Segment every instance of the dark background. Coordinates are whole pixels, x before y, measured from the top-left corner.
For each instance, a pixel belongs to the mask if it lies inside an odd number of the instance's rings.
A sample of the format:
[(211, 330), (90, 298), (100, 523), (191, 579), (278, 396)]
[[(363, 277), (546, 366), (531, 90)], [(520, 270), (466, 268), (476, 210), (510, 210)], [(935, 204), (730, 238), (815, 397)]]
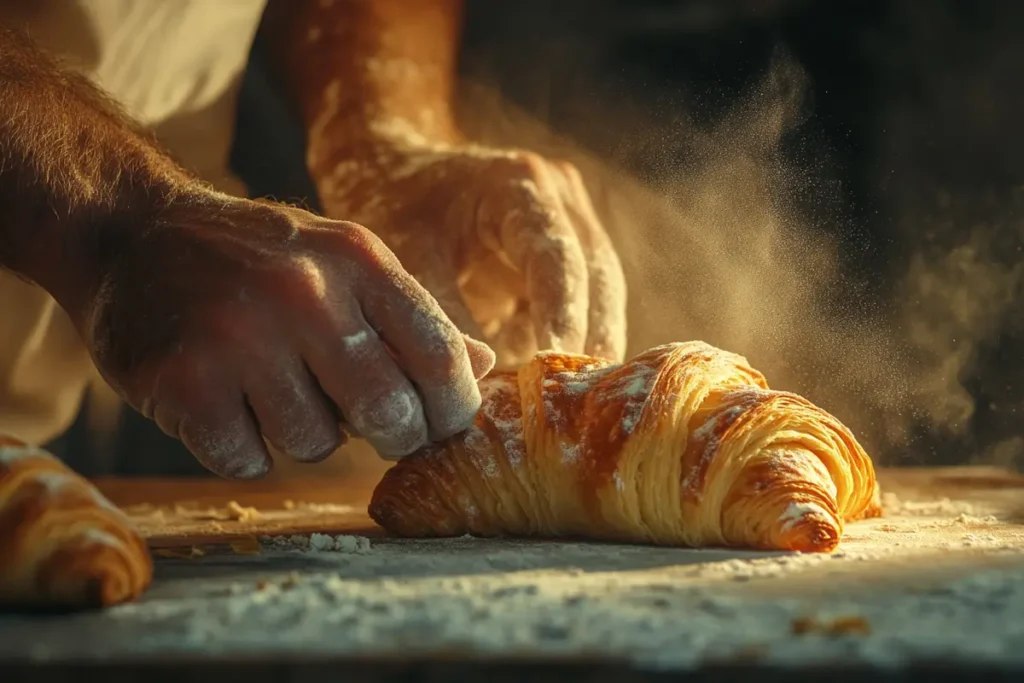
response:
[[(663, 130), (675, 111), (684, 108), (699, 121), (714, 122), (744, 90), (762, 79), (781, 46), (805, 69), (810, 83), (801, 123), (786, 134), (781, 150), (795, 165), (833, 178), (828, 190), (801, 197), (806, 210), (843, 240), (844, 265), (870, 286), (872, 296), (883, 302), (895, 286), (894, 267), (914, 253), (948, 250), (972, 226), (989, 225), (997, 257), (1012, 265), (1019, 260), (1024, 206), (1024, 3), (891, 0), (837, 1), (824, 0), (722, 1), (551, 0), (504, 3), (470, 0), (461, 67), (467, 77), (497, 85), (505, 97), (584, 146), (650, 180), (679, 171), (667, 158), (685, 166), (685, 141), (679, 141), (677, 157)], [(267, 76), (261, 43), (257, 40), (242, 93), (233, 165), (255, 194), (303, 200), (316, 208), (315, 193), (303, 169), (302, 137), (287, 111)], [(927, 454), (929, 464), (955, 463), (1017, 435), (1022, 404), (1020, 308), (1013, 306), (961, 377), (978, 402), (968, 433), (954, 438), (921, 430), (914, 452)], [(201, 469), (170, 440), (133, 414), (124, 422), (113, 464), (92, 458), (81, 445), (81, 423), (53, 447), (85, 471), (114, 467), (122, 473), (201, 473)], [(888, 464), (909, 462), (902, 452), (882, 454)]]

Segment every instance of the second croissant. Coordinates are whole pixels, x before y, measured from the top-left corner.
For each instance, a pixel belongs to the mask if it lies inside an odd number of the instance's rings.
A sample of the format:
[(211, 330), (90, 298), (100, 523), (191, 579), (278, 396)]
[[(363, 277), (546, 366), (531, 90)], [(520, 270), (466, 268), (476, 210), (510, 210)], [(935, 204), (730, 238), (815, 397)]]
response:
[(585, 538), (696, 547), (713, 546), (827, 552), (837, 548), (846, 522), (881, 514), (873, 463), (849, 430), (836, 418), (796, 394), (770, 390), (766, 379), (742, 357), (698, 341), (657, 346), (622, 365), (580, 355), (541, 353), (516, 372), (495, 372), (481, 382), (483, 405), (471, 430), (411, 455), (388, 471), (374, 492), (369, 511), (372, 518), (390, 532), (403, 536), (504, 535)]

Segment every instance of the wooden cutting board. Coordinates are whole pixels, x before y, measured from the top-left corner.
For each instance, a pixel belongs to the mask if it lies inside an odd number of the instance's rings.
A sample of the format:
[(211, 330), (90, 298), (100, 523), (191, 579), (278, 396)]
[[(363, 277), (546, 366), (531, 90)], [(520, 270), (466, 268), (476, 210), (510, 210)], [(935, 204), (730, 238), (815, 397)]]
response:
[[(313, 533), (381, 537), (385, 532), (371, 520), (365, 510), (377, 480), (364, 478), (327, 479), (302, 477), (280, 481), (243, 483), (201, 479), (100, 479), (95, 482), (105, 495), (128, 512), (154, 550), (207, 546), (230, 545), (243, 548), (263, 536), (309, 535)], [(901, 499), (919, 501), (949, 499), (965, 501), (983, 501), (1006, 511), (1005, 521), (1020, 523), (1024, 520), (1024, 476), (996, 468), (982, 467), (880, 470), (879, 479), (884, 492), (897, 494)]]
[(313, 533), (378, 537), (385, 532), (369, 518), (366, 510), (375, 482), (357, 479), (331, 480), (303, 478), (273, 482), (238, 483), (219, 480), (158, 478), (154, 479), (99, 479), (94, 482), (109, 499), (126, 511), (154, 550), (204, 546), (243, 544), (265, 536), (309, 535)]

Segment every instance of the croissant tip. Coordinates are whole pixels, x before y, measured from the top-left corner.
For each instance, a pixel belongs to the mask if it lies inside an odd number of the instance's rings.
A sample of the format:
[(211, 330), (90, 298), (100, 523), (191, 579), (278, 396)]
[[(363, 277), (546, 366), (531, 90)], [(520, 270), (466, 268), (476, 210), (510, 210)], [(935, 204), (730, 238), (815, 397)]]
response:
[(372, 521), (389, 533), (398, 536), (405, 536), (416, 535), (416, 529), (410, 528), (408, 520), (401, 512), (401, 505), (387, 499), (380, 500), (375, 495), (367, 509), (368, 515)]
[(828, 553), (834, 551), (839, 545), (841, 533), (833, 521), (821, 519), (808, 519), (803, 523), (795, 526), (783, 543), (786, 549), (798, 552), (811, 553)]
[(83, 601), (87, 608), (99, 609), (118, 605), (134, 601), (143, 594), (150, 584), (149, 577), (136, 575), (133, 571), (129, 570), (127, 575), (113, 573), (107, 568), (96, 565), (93, 576), (85, 580), (83, 588)]

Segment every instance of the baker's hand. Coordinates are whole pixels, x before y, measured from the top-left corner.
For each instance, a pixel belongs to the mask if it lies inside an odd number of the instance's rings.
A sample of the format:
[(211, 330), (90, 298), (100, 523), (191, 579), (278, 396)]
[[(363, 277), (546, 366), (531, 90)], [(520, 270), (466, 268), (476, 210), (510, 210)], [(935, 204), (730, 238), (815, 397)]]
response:
[(178, 437), (207, 468), (227, 478), (255, 478), (273, 466), (262, 436), (277, 450), (303, 463), (323, 460), (345, 441), (341, 420), (386, 456), (403, 456), (432, 439), (444, 438), (468, 427), (481, 403), (476, 381), (493, 366), (494, 356), (484, 344), (465, 338), (376, 236), (356, 224), (323, 219), (298, 209), (216, 195), (174, 204), (112, 241), (117, 254), (104, 262), (76, 316), (101, 373), (133, 407), (155, 420), (166, 433)]
[(620, 261), (596, 214), (577, 168), (568, 163), (548, 160), (532, 153), (465, 146), (442, 147), (378, 144), (364, 161), (340, 158), (312, 165), (327, 216), (352, 216), (380, 236), (405, 266), (438, 300), (448, 315), (462, 330), (489, 343), (502, 365), (519, 364), (539, 348), (589, 354), (619, 360), (626, 350), (626, 289)]

